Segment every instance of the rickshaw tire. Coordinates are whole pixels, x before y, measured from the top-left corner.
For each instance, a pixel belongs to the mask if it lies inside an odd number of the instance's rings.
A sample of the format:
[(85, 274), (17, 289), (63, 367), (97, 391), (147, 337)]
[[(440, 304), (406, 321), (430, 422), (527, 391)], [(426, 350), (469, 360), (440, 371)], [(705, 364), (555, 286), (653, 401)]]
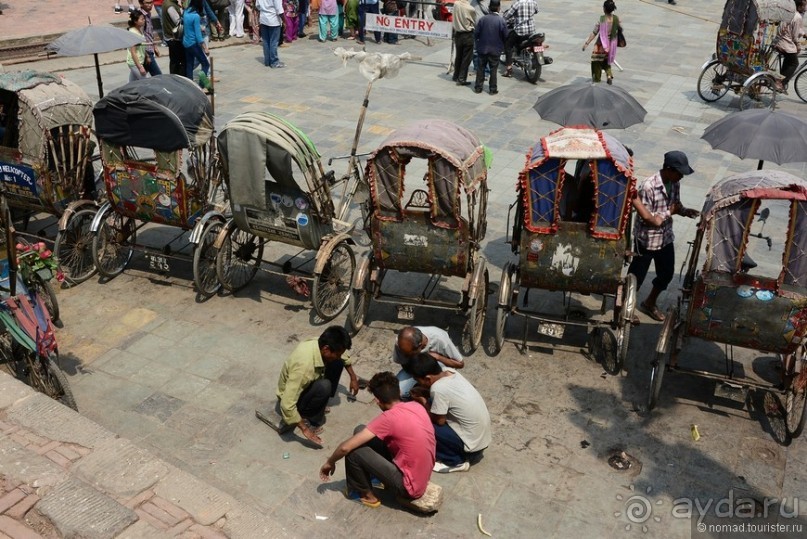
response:
[(66, 375), (53, 359), (49, 357), (48, 362), (48, 367), (49, 373), (57, 381), (62, 393), (60, 396), (51, 396), (51, 397), (74, 410), (74, 411), (78, 412), (78, 408)]
[[(777, 93), (775, 89), (775, 82), (773, 78), (767, 75), (756, 78), (748, 87), (743, 87), (740, 97), (739, 108), (743, 110), (765, 108), (775, 110)], [(771, 94), (770, 105), (761, 100), (752, 98), (751, 96), (756, 88), (767, 88), (771, 90)]]
[(602, 327), (599, 334), (599, 338), (595, 339), (596, 347), (594, 351), (594, 355), (598, 360), (605, 371), (612, 375), (617, 375), (621, 370), (621, 363), (619, 359), (619, 350), (617, 344), (617, 338), (613, 331), (610, 327)]
[[(796, 374), (791, 381), (790, 385), (785, 391), (785, 422), (787, 430), (791, 437), (795, 439), (802, 434), (807, 418), (807, 387), (803, 387), (799, 390), (798, 388), (794, 388), (794, 384), (797, 380), (800, 374)], [(799, 414), (794, 416), (794, 411)]]
[(365, 324), (372, 298), (371, 282), (372, 266), (372, 260), (370, 257), (364, 281), (361, 284), (361, 288), (351, 287), (350, 296), (348, 302), (348, 314), (346, 328), (353, 337), (360, 331)]
[[(700, 98), (707, 102), (713, 102), (719, 100), (728, 92), (729, 86), (726, 81), (722, 85), (722, 91), (719, 93), (705, 93), (702, 89), (702, 82), (708, 71), (717, 75), (721, 75), (725, 76), (727, 72), (726, 68), (722, 66), (718, 60), (712, 60), (702, 71), (697, 82), (697, 92)], [(711, 77), (709, 81), (709, 88), (714, 88), (713, 81), (715, 77)], [(722, 68), (722, 74), (717, 72), (719, 68)]]
[[(77, 411), (78, 409), (68, 381), (66, 376), (52, 357), (45, 359), (38, 356), (33, 352), (25, 351), (29, 371), (35, 369), (39, 372), (39, 376), (35, 376), (30, 373), (26, 381), (32, 388), (53, 399)], [(41, 376), (47, 377), (47, 381), (42, 383)], [(34, 362), (39, 365), (33, 365)]]
[[(218, 279), (224, 288), (232, 293), (236, 292), (248, 285), (255, 276), (263, 259), (264, 245), (264, 241), (253, 234), (239, 229), (235, 222), (231, 221), (227, 226), (231, 227), (227, 230), (227, 234), (222, 247), (217, 254), (216, 263), (216, 270)], [(255, 248), (258, 254), (250, 253), (250, 256), (254, 263), (250, 268), (246, 278), (241, 282), (233, 284), (225, 274), (224, 261), (225, 245), (232, 245), (232, 237), (239, 233), (247, 234), (252, 239), (256, 240), (257, 244)]]
[(60, 318), (60, 310), (55, 290), (51, 282), (44, 280), (39, 276), (34, 273), (32, 287), (38, 296), (41, 296), (52, 322), (55, 324), (59, 322)]
[[(323, 272), (314, 275), (311, 298), (314, 309), (320, 319), (327, 322), (339, 315), (348, 305), (351, 293), (353, 280), (356, 270), (356, 265), (355, 254), (346, 240), (341, 240), (331, 250)], [(340, 278), (341, 283), (347, 281), (346, 290), (343, 295), (338, 295), (339, 299), (334, 308), (327, 310), (325, 304), (321, 301), (323, 292), (324, 284), (331, 280), (327, 275), (323, 278), (326, 269), (330, 267), (335, 254), (340, 251), (346, 251), (350, 264), (350, 273), (347, 279)]]
[(650, 387), (647, 406), (649, 411), (653, 410), (657, 405), (659, 397), (664, 374), (667, 366), (668, 354), (670, 352), (664, 351), (666, 352), (656, 352), (651, 368)]
[(807, 69), (804, 69), (796, 76), (793, 83), (795, 91), (797, 95), (803, 102), (807, 103), (807, 76), (804, 74), (807, 73)]
[(603, 363), (604, 370), (609, 374), (615, 376), (620, 374), (623, 368), (628, 353), (631, 329), (631, 324), (628, 322), (618, 329), (621, 334), (621, 340), (617, 337), (617, 342), (619, 343), (613, 364), (606, 362)]
[[(202, 232), (199, 244), (195, 247), (193, 257), (193, 270), (194, 282), (198, 292), (206, 297), (210, 297), (216, 294), (221, 287), (216, 268), (217, 254), (214, 244), (220, 230), (224, 227), (224, 223), (217, 219), (212, 219), (206, 223)], [(204, 263), (206, 267), (212, 265), (212, 269), (208, 269), (203, 277), (200, 270)], [(213, 283), (210, 282), (211, 272), (212, 272)], [(209, 255), (212, 250), (212, 259)], [(208, 237), (212, 238), (208, 242)]]
[(483, 283), (483, 287), (477, 287), (477, 294), (473, 305), (469, 311), (464, 332), (468, 338), (469, 345), (468, 350), (471, 354), (478, 348), (481, 343), (486, 315), (489, 281), (489, 273), (486, 268), (482, 274)]
[[(68, 221), (65, 229), (58, 232), (56, 237), (54, 249), (54, 255), (60, 262), (60, 266), (65, 274), (65, 281), (70, 285), (80, 284), (90, 278), (96, 271), (92, 251), (92, 235), (88, 230), (97, 211), (95, 207), (78, 210)], [(83, 247), (87, 252), (89, 256), (89, 269), (79, 272), (74, 271), (75, 267), (71, 267), (71, 257), (65, 256), (63, 252), (68, 232), (72, 228), (76, 227), (77, 222), (79, 230), (86, 225), (86, 234), (83, 234), (85, 246)]]
[[(133, 219), (124, 217), (118, 214), (110, 207), (108, 210), (109, 215), (104, 215), (100, 227), (93, 237), (92, 247), (94, 263), (100, 275), (107, 279), (111, 279), (122, 273), (131, 260), (134, 250), (130, 243), (134, 243), (136, 236), (136, 227)], [(104, 268), (103, 264), (99, 263), (99, 258), (102, 238), (109, 226), (107, 219), (111, 217), (120, 220), (122, 230), (130, 225), (132, 230), (127, 239), (128, 247), (128, 252), (123, 256), (118, 256), (119, 263), (115, 267), (109, 268)], [(102, 241), (109, 241), (105, 239)]]
[(500, 281), (499, 294), (496, 309), (497, 313), (494, 340), (492, 354), (497, 355), (502, 350), (504, 342), (504, 338), (507, 320), (512, 305), (511, 301), (517, 301), (517, 297), (513, 297), (512, 290), (513, 285), (512, 281), (513, 269), (512, 265), (508, 261), (505, 265), (502, 271), (502, 276)]

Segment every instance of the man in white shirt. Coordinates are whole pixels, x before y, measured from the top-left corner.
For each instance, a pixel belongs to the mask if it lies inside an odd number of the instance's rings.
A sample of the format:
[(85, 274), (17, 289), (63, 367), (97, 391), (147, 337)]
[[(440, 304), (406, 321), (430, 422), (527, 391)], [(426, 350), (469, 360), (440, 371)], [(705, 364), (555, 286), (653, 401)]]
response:
[(281, 26), (281, 18), (284, 12), (282, 0), (257, 0), (256, 5), (259, 11), (260, 32), (263, 44), (264, 56), (264, 61), (265, 65), (271, 68), (282, 68), (286, 65), (278, 59), (278, 47), (280, 38)]
[(399, 333), (393, 351), (393, 361), (401, 366), (401, 370), (397, 374), (402, 398), (408, 399), (410, 390), (416, 383), (409, 368), (410, 361), (420, 353), (428, 353), (443, 366), (455, 369), (461, 369), (465, 364), (461, 353), (451, 340), (447, 332), (437, 327), (431, 326), (406, 326)]

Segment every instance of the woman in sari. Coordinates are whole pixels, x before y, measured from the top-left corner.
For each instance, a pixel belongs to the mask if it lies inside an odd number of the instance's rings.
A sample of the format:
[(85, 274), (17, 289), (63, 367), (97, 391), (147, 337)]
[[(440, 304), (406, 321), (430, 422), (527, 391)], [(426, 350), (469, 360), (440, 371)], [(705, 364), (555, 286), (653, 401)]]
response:
[(612, 84), (613, 79), (612, 66), (615, 61), (617, 46), (617, 39), (619, 27), (619, 18), (612, 13), (617, 9), (613, 0), (606, 0), (603, 5), (604, 14), (599, 19), (592, 32), (581, 49), (584, 50), (592, 40), (596, 40), (591, 56), (591, 62), (592, 82), (601, 82), (601, 76), (603, 69), (606, 73), (608, 85)]

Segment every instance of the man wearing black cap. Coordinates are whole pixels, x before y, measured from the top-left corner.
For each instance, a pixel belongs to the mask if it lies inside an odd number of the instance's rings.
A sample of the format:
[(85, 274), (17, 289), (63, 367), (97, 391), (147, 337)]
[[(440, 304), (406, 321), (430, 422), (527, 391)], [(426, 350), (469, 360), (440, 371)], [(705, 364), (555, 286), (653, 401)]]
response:
[(659, 216), (664, 220), (660, 226), (655, 226), (642, 219), (636, 219), (635, 236), (638, 254), (633, 258), (628, 271), (636, 277), (638, 286), (641, 287), (651, 262), (654, 262), (656, 274), (650, 294), (639, 306), (639, 310), (658, 321), (663, 321), (665, 316), (657, 307), (656, 302), (661, 292), (667, 288), (673, 277), (675, 265), (674, 240), (672, 216), (676, 214), (694, 218), (700, 214), (697, 210), (685, 208), (681, 203), (679, 181), (685, 176), (694, 172), (690, 166), (686, 155), (680, 151), (672, 151), (665, 154), (662, 169), (644, 181), (638, 191), (641, 201), (654, 217)]

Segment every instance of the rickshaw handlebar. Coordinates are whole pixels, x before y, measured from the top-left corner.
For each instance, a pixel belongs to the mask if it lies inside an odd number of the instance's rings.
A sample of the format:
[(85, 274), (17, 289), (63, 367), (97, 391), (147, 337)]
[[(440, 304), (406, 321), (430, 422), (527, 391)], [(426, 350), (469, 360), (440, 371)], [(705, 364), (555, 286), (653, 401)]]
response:
[(337, 160), (348, 159), (352, 157), (365, 157), (371, 154), (373, 152), (366, 152), (362, 153), (358, 153), (354, 155), (349, 154), (340, 156), (334, 156), (328, 159), (328, 166), (330, 166), (334, 160)]

